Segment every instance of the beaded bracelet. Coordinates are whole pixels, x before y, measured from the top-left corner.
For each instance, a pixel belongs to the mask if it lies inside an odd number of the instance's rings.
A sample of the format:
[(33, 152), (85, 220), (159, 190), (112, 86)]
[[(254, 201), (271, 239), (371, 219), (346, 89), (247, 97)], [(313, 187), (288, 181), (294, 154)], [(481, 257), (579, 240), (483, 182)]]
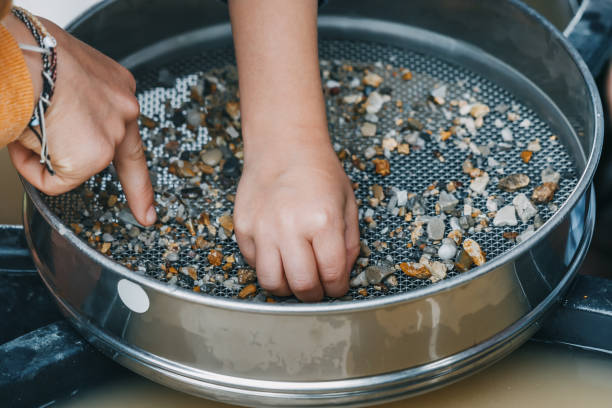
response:
[(57, 54), (55, 48), (57, 45), (55, 38), (50, 34), (39, 20), (25, 9), (18, 7), (13, 7), (12, 12), (28, 29), (32, 34), (39, 47), (23, 44), (19, 44), (20, 48), (25, 51), (31, 51), (40, 53), (42, 60), (42, 73), (43, 87), (38, 102), (35, 106), (32, 118), (28, 126), (37, 137), (41, 144), (40, 162), (44, 165), (51, 175), (55, 175), (48, 152), (46, 129), (44, 116), (48, 108), (51, 104), (51, 99), (53, 95), (57, 74)]

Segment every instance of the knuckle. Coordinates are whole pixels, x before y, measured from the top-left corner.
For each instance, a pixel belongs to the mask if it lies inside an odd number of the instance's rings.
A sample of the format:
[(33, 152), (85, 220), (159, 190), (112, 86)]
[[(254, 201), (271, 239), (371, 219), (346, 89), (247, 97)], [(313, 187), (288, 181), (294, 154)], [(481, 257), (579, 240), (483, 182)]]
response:
[(120, 76), (124, 78), (125, 82), (129, 89), (133, 92), (136, 90), (136, 81), (132, 73), (126, 68), (120, 65)]
[(142, 143), (140, 141), (133, 143), (128, 146), (125, 154), (127, 159), (133, 161), (142, 160), (145, 156), (144, 151)]
[(360, 251), (360, 245), (357, 243), (353, 244), (350, 244), (347, 248), (348, 255), (353, 259), (353, 258), (357, 257)]
[(341, 265), (335, 265), (321, 271), (321, 279), (324, 284), (331, 284), (340, 282), (344, 277), (344, 272), (341, 267)]
[(122, 107), (125, 115), (127, 119), (131, 120), (135, 120), (139, 117), (140, 113), (140, 106), (137, 98), (132, 94), (130, 94), (125, 96)]
[(280, 291), (283, 287), (283, 282), (280, 275), (271, 275), (261, 274), (261, 276), (258, 275), (258, 282), (261, 287), (268, 291), (273, 292)]
[(119, 143), (124, 139), (126, 132), (125, 124), (121, 121), (117, 120), (110, 120), (105, 124), (105, 128), (104, 130), (109, 138), (117, 143)]
[(248, 219), (235, 213), (234, 216), (234, 230), (237, 236), (243, 237), (245, 238), (251, 236), (251, 227), (250, 223)]
[(306, 277), (293, 277), (291, 285), (295, 292), (302, 293), (308, 293), (312, 292), (316, 290), (318, 286), (318, 282), (313, 279)]

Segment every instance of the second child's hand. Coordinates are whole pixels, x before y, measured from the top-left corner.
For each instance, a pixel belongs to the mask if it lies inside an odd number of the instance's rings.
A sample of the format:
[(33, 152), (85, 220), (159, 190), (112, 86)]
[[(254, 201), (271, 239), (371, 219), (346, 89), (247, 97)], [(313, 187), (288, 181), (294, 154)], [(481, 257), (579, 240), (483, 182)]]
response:
[(324, 295), (339, 297), (347, 292), (350, 271), (359, 251), (359, 236), (357, 207), (351, 184), (333, 150), (329, 137), (319, 70), (317, 42), (317, 0), (271, 0), (265, 1), (229, 0), (239, 74), (242, 123), (245, 157), (244, 171), (238, 188), (234, 217), (236, 235), (241, 251), (249, 263), (256, 267), (259, 284), (273, 294), (284, 296), (294, 293), (302, 301), (319, 301)]

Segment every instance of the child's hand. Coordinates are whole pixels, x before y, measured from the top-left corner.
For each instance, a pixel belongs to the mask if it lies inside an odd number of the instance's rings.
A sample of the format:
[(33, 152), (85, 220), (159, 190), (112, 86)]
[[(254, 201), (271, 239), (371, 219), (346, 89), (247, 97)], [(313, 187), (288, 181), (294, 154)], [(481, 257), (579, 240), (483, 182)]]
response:
[(319, 301), (324, 294), (334, 297), (343, 296), (348, 289), (349, 273), (359, 251), (359, 234), (356, 202), (350, 182), (332, 149), (329, 145), (309, 146), (301, 143), (295, 146), (284, 146), (251, 153), (250, 159), (246, 161), (236, 200), (234, 217), (236, 234), (242, 253), (251, 265), (256, 266), (259, 284), (273, 294), (284, 296), (294, 293), (301, 301)]
[[(134, 95), (135, 81), (131, 74), (119, 64), (73, 37), (49, 21), (44, 21), (45, 26), (57, 40), (58, 65), (57, 78), (52, 104), (45, 115), (50, 158), (56, 174), (52, 176), (40, 162), (40, 142), (29, 129), (16, 141), (8, 145), (8, 150), (14, 165), (23, 177), (40, 190), (51, 195), (61, 194), (76, 187), (113, 162), (134, 215), (141, 224), (149, 225), (155, 222), (156, 216), (153, 204), (153, 193), (138, 128), (139, 105)], [(42, 86), (40, 54), (35, 53), (25, 53), (33, 82), (37, 101)], [(5, 18), (8, 30), (22, 43), (34, 44), (32, 36), (21, 22), (12, 16)]]
[(359, 252), (359, 236), (357, 207), (350, 183), (333, 151), (328, 134), (325, 107), (319, 70), (317, 44), (317, 0), (268, 0), (264, 2), (245, 0), (229, 0), (239, 74), (240, 98), (245, 164), (236, 199), (234, 222), (239, 246), (246, 259), (256, 267), (260, 285), (278, 296), (293, 293), (302, 301), (318, 301), (325, 295), (335, 297), (342, 296), (348, 290), (349, 272)]

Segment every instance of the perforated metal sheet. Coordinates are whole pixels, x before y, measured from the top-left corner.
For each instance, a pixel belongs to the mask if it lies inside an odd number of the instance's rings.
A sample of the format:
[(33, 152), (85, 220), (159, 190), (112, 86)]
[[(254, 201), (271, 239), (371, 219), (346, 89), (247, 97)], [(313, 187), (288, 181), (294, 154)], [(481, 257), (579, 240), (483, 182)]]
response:
[[(552, 164), (562, 177), (552, 206), (538, 205), (539, 214), (544, 221), (550, 218), (555, 207), (560, 208), (577, 183), (576, 170), (568, 153), (560, 142), (551, 139), (552, 131), (537, 115), (514, 97), (511, 92), (468, 70), (433, 57), (389, 46), (364, 42), (324, 41), (320, 47), (323, 71), (333, 66), (335, 60), (368, 67), (386, 77), (383, 86), (390, 88), (391, 100), (379, 115), (377, 138), (360, 137), (358, 127), (364, 122), (346, 122), (338, 113), (337, 97), (328, 95), (327, 102), (330, 132), (337, 148), (347, 148), (354, 153), (361, 153), (366, 147), (380, 143), (381, 136), (398, 127), (394, 122), (397, 117), (415, 117), (435, 133), (441, 128), (448, 128), (450, 122), (440, 110), (434, 111), (424, 102), (432, 89), (439, 84), (448, 84), (447, 100), (473, 97), (492, 108), (473, 141), (480, 145), (501, 141), (500, 129), (494, 126), (494, 120), (501, 117), (514, 134), (514, 147), (506, 152), (493, 149), (491, 156), (500, 162), (506, 162), (503, 176), (490, 169), (489, 194), (501, 195), (509, 205), (515, 193), (500, 192), (496, 186), (499, 178), (513, 173), (525, 173), (533, 180), (525, 193), (529, 196), (533, 188), (540, 183), (540, 170)], [(360, 186), (355, 195), (366, 204), (370, 185), (379, 184), (421, 194), (435, 181), (441, 190), (451, 179), (469, 185), (470, 177), (462, 172), (461, 165), (471, 152), (458, 149), (454, 144), (428, 141), (424, 149), (412, 151), (410, 155), (391, 154), (391, 175), (383, 178), (370, 171), (356, 171), (347, 159), (344, 163), (350, 178)], [(189, 87), (197, 82), (198, 73), (235, 64), (232, 49), (210, 51), (173, 61), (163, 67), (178, 79), (175, 88), (162, 88), (159, 83), (159, 67), (141, 69), (135, 72), (138, 83), (138, 96), (143, 114), (161, 121), (161, 126), (174, 127), (173, 121), (166, 114), (166, 102), (176, 109), (189, 99)], [(79, 223), (87, 230), (95, 220), (102, 219), (103, 224), (117, 223), (119, 229), (125, 224), (117, 218), (116, 210), (105, 207), (106, 195), (117, 191), (120, 203), (125, 201), (115, 176), (108, 170), (91, 180), (82, 188), (56, 198), (46, 196), (46, 201), (55, 213), (67, 224)], [(422, 253), (421, 249), (405, 247), (409, 237), (390, 238), (388, 232), (399, 227), (407, 228), (409, 224), (383, 207), (375, 208), (376, 229), (369, 229), (362, 223), (362, 240), (386, 242), (388, 247), (380, 251), (373, 250), (370, 264), (390, 258), (395, 262), (418, 261)], [(232, 297), (237, 295), (239, 288), (210, 281), (225, 273), (232, 278), (240, 266), (240, 261), (229, 271), (211, 267), (206, 259), (207, 250), (185, 250), (181, 252), (179, 260), (173, 263), (176, 267), (194, 265), (199, 270), (196, 285), (201, 286), (201, 291), (215, 296)], [(159, 202), (162, 191), (178, 192), (185, 180), (168, 173), (168, 168), (158, 165), (168, 153), (162, 148), (170, 139), (143, 127), (142, 134), (146, 148), (155, 159), (149, 162)], [(151, 246), (145, 246), (143, 253), (119, 249), (119, 242), (113, 242), (111, 258), (124, 263), (129, 262), (133, 270), (161, 280), (168, 280), (160, 267), (164, 250), (157, 245), (158, 236)], [(517, 227), (496, 227), (468, 236), (478, 242), (490, 260), (513, 248), (515, 243), (501, 237), (504, 231), (522, 232), (528, 225), (519, 222)], [(397, 271), (398, 285), (385, 292), (367, 288), (367, 296), (351, 288), (349, 298), (360, 299), (389, 295), (433, 284), (428, 280), (413, 279)], [(202, 126), (195, 134), (182, 125), (179, 129), (187, 136), (178, 139), (181, 151), (197, 152), (211, 140), (209, 130)], [(231, 211), (232, 203), (221, 198), (222, 208), (211, 208), (211, 199), (205, 195), (195, 201), (196, 216), (203, 210), (210, 212), (212, 219)], [(538, 137), (543, 147), (527, 165), (518, 157), (528, 142)], [(521, 119), (509, 123), (504, 115), (492, 109), (501, 104), (513, 106)], [(384, 68), (388, 63), (398, 70), (405, 67), (413, 73), (412, 81), (405, 81)], [(237, 246), (231, 239), (222, 241), (217, 239), (216, 244), (222, 246), (224, 254), (239, 254)], [(176, 240), (189, 239), (189, 234), (181, 224), (171, 221)], [(179, 274), (176, 284), (191, 289), (195, 282), (186, 275)], [(434, 208), (437, 197), (429, 197), (425, 199), (427, 215), (435, 215)], [(486, 213), (486, 198), (474, 197), (473, 207)], [(472, 157), (474, 165), (487, 170), (486, 158)], [(446, 160), (443, 164), (433, 156), (434, 149), (441, 152)], [(91, 189), (96, 195), (92, 200), (83, 198), (85, 189)], [(223, 195), (235, 193), (235, 185), (222, 189)], [(467, 195), (469, 189), (463, 188), (456, 193), (460, 200)], [(525, 118), (531, 122), (529, 129), (518, 126)], [(395, 100), (403, 101), (403, 112), (398, 111)], [(229, 73), (228, 82), (235, 80), (235, 73)], [(447, 279), (456, 275), (457, 271), (449, 271)]]

